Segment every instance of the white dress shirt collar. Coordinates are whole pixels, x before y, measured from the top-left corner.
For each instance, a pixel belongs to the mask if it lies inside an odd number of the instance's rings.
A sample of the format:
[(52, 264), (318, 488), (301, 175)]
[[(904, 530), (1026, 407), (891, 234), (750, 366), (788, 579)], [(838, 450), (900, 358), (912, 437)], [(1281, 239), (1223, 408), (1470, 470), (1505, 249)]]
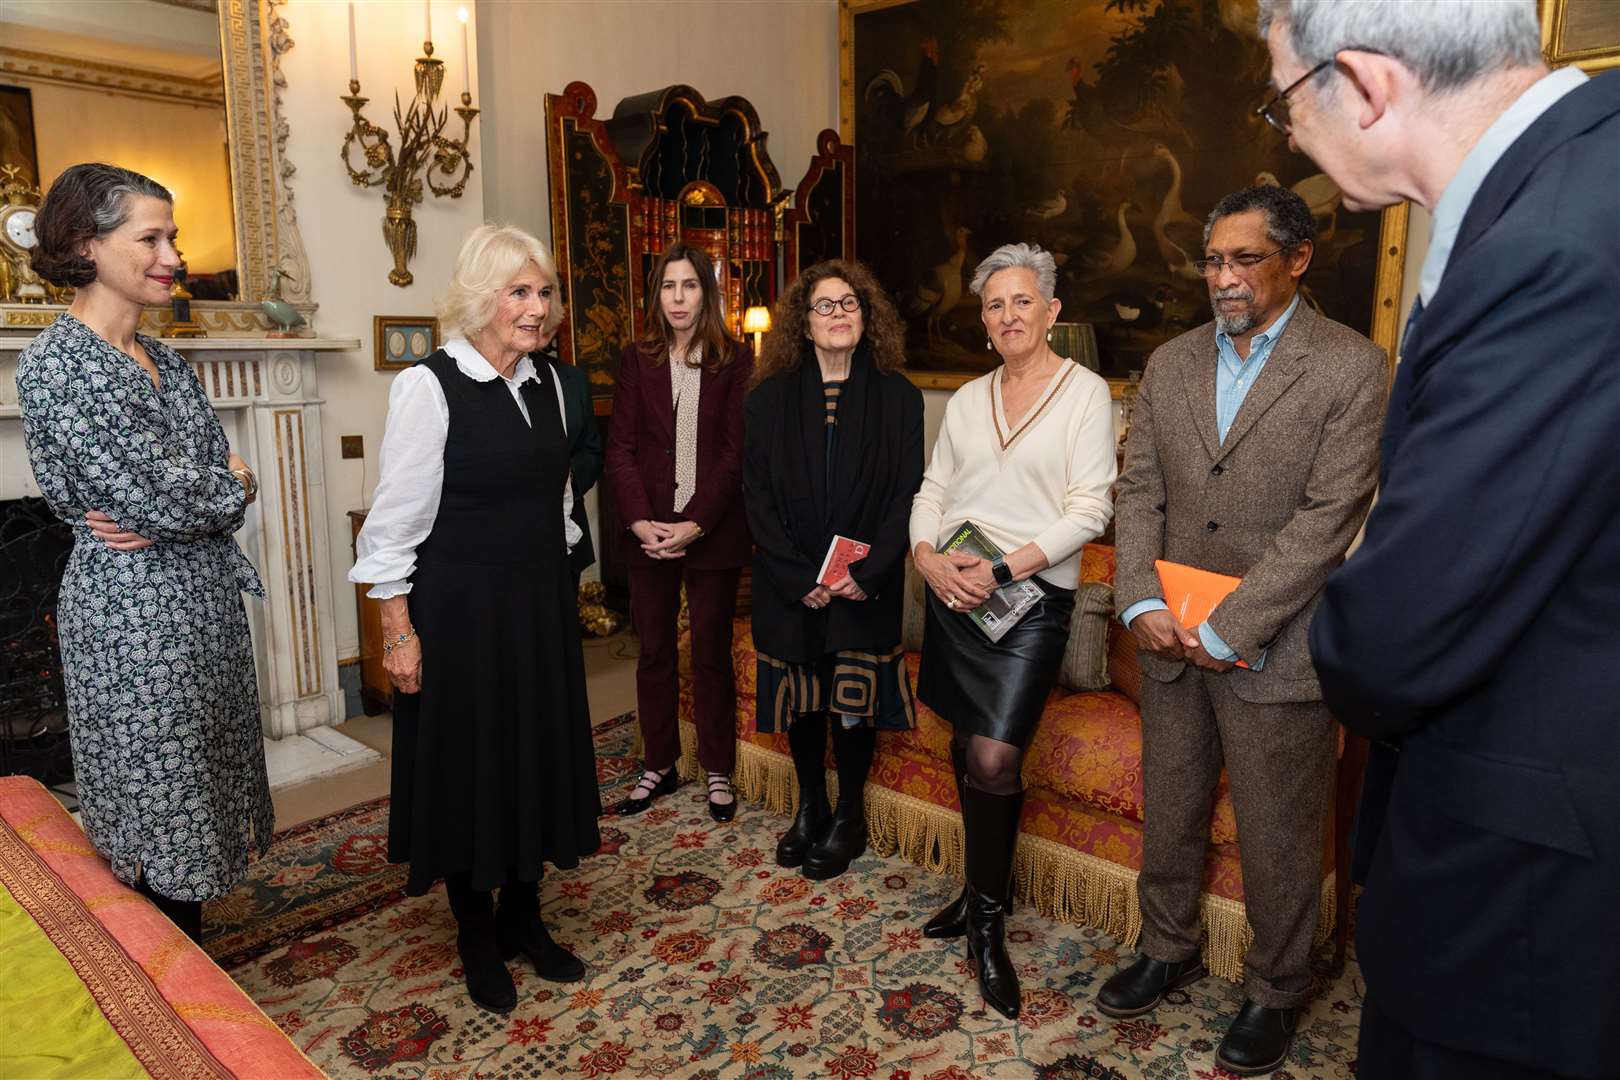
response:
[[(445, 351), (456, 361), (458, 369), (467, 376), (478, 382), (487, 382), (499, 377), (499, 373), (468, 339), (462, 336), (452, 336), (444, 344)], [(520, 385), (527, 380), (540, 378), (530, 356), (524, 355), (517, 363), (508, 381)]]

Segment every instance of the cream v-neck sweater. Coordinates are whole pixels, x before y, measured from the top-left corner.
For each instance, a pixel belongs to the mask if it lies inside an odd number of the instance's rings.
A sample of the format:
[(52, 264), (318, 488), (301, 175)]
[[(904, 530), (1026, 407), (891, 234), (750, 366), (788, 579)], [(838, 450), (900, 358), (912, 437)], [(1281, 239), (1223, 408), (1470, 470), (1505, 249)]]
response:
[[(999, 411), (1000, 389), (996, 371), (966, 384), (950, 398), (929, 465), (913, 504), (909, 527), (911, 547), (925, 540), (938, 547), (965, 521), (971, 520), (1006, 553), (1034, 541), (1051, 564), (1038, 575), (1055, 586), (1071, 589), (1078, 585), (1080, 548), (1103, 532), (1113, 513), (1110, 489), (1117, 472), (1112, 402), (1107, 382), (1084, 367), (1060, 368), (1036, 405), (1010, 431)], [(1004, 450), (1000, 440), (1012, 435)]]

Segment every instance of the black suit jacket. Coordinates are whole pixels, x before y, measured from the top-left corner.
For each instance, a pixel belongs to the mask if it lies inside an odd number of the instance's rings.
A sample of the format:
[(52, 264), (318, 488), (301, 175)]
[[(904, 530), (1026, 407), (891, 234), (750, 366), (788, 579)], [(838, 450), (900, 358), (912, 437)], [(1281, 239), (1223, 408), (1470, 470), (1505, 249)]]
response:
[(1358, 949), (1372, 1001), (1417, 1038), (1573, 1076), (1620, 1077), (1620, 444), (1620, 74), (1603, 76), (1567, 95), (1525, 132), (1493, 169), (1469, 206), (1440, 288), (1407, 334), (1382, 444), (1381, 491), (1360, 550), (1328, 581), (1309, 638), (1327, 703), (1349, 727), (1384, 743), (1379, 769), (1370, 770), (1357, 857), (1368, 866), (1358, 920)]
[(625, 526), (621, 539), (631, 568), (654, 565), (627, 526), (639, 520), (697, 522), (706, 534), (687, 547), (681, 565), (698, 570), (736, 569), (748, 563), (752, 547), (741, 503), (741, 470), (743, 431), (743, 401), (752, 370), (752, 353), (746, 345), (733, 343), (731, 361), (719, 369), (704, 368), (701, 375), (698, 417), (696, 492), (680, 514), (673, 510), (675, 486), (675, 413), (667, 358), (654, 365), (636, 344), (628, 345), (622, 353), (606, 447), (605, 477)]
[[(753, 560), (753, 632), (757, 648), (780, 661), (810, 662), (840, 649), (883, 650), (900, 643), (910, 508), (923, 474), (923, 405), (920, 392), (901, 372), (877, 372), (863, 346), (856, 352), (838, 407), (829, 482), (823, 383), (813, 353), (795, 371), (774, 375), (748, 396), (745, 412), (744, 502), (756, 547)], [(818, 572), (834, 534), (871, 544), (867, 557), (851, 566), (851, 575), (869, 598), (863, 602), (834, 598), (827, 607), (811, 610), (801, 601), (815, 586)]]
[(577, 576), (595, 562), (595, 553), (583, 496), (594, 487), (603, 472), (604, 450), (585, 373), (579, 368), (537, 352), (531, 357), (536, 364), (548, 363), (557, 374), (563, 393), (569, 446), (573, 503), (571, 517), (582, 531), (582, 537), (568, 556), (571, 568)]

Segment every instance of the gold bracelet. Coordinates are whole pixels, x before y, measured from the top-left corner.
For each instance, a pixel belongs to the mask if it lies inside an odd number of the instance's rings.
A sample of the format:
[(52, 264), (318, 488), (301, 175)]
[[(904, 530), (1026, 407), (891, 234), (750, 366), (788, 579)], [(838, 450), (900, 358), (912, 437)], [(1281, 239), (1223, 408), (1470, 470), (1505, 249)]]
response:
[(396, 640), (392, 642), (385, 642), (382, 647), (385, 655), (389, 654), (397, 647), (406, 643), (417, 635), (414, 627), (404, 633), (400, 634)]
[(259, 487), (256, 476), (250, 468), (245, 468), (231, 470), (232, 475), (236, 477), (243, 486), (246, 498), (251, 499), (258, 493)]

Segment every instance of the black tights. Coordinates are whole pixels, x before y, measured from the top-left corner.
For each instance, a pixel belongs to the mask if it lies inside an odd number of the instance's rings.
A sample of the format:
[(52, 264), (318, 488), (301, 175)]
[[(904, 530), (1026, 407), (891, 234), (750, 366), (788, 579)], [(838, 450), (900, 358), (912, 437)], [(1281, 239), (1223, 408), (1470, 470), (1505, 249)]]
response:
[(976, 789), (990, 794), (1011, 795), (1023, 790), (1021, 770), (1025, 752), (1025, 747), (982, 736), (957, 731), (952, 739), (964, 754), (968, 784)]

